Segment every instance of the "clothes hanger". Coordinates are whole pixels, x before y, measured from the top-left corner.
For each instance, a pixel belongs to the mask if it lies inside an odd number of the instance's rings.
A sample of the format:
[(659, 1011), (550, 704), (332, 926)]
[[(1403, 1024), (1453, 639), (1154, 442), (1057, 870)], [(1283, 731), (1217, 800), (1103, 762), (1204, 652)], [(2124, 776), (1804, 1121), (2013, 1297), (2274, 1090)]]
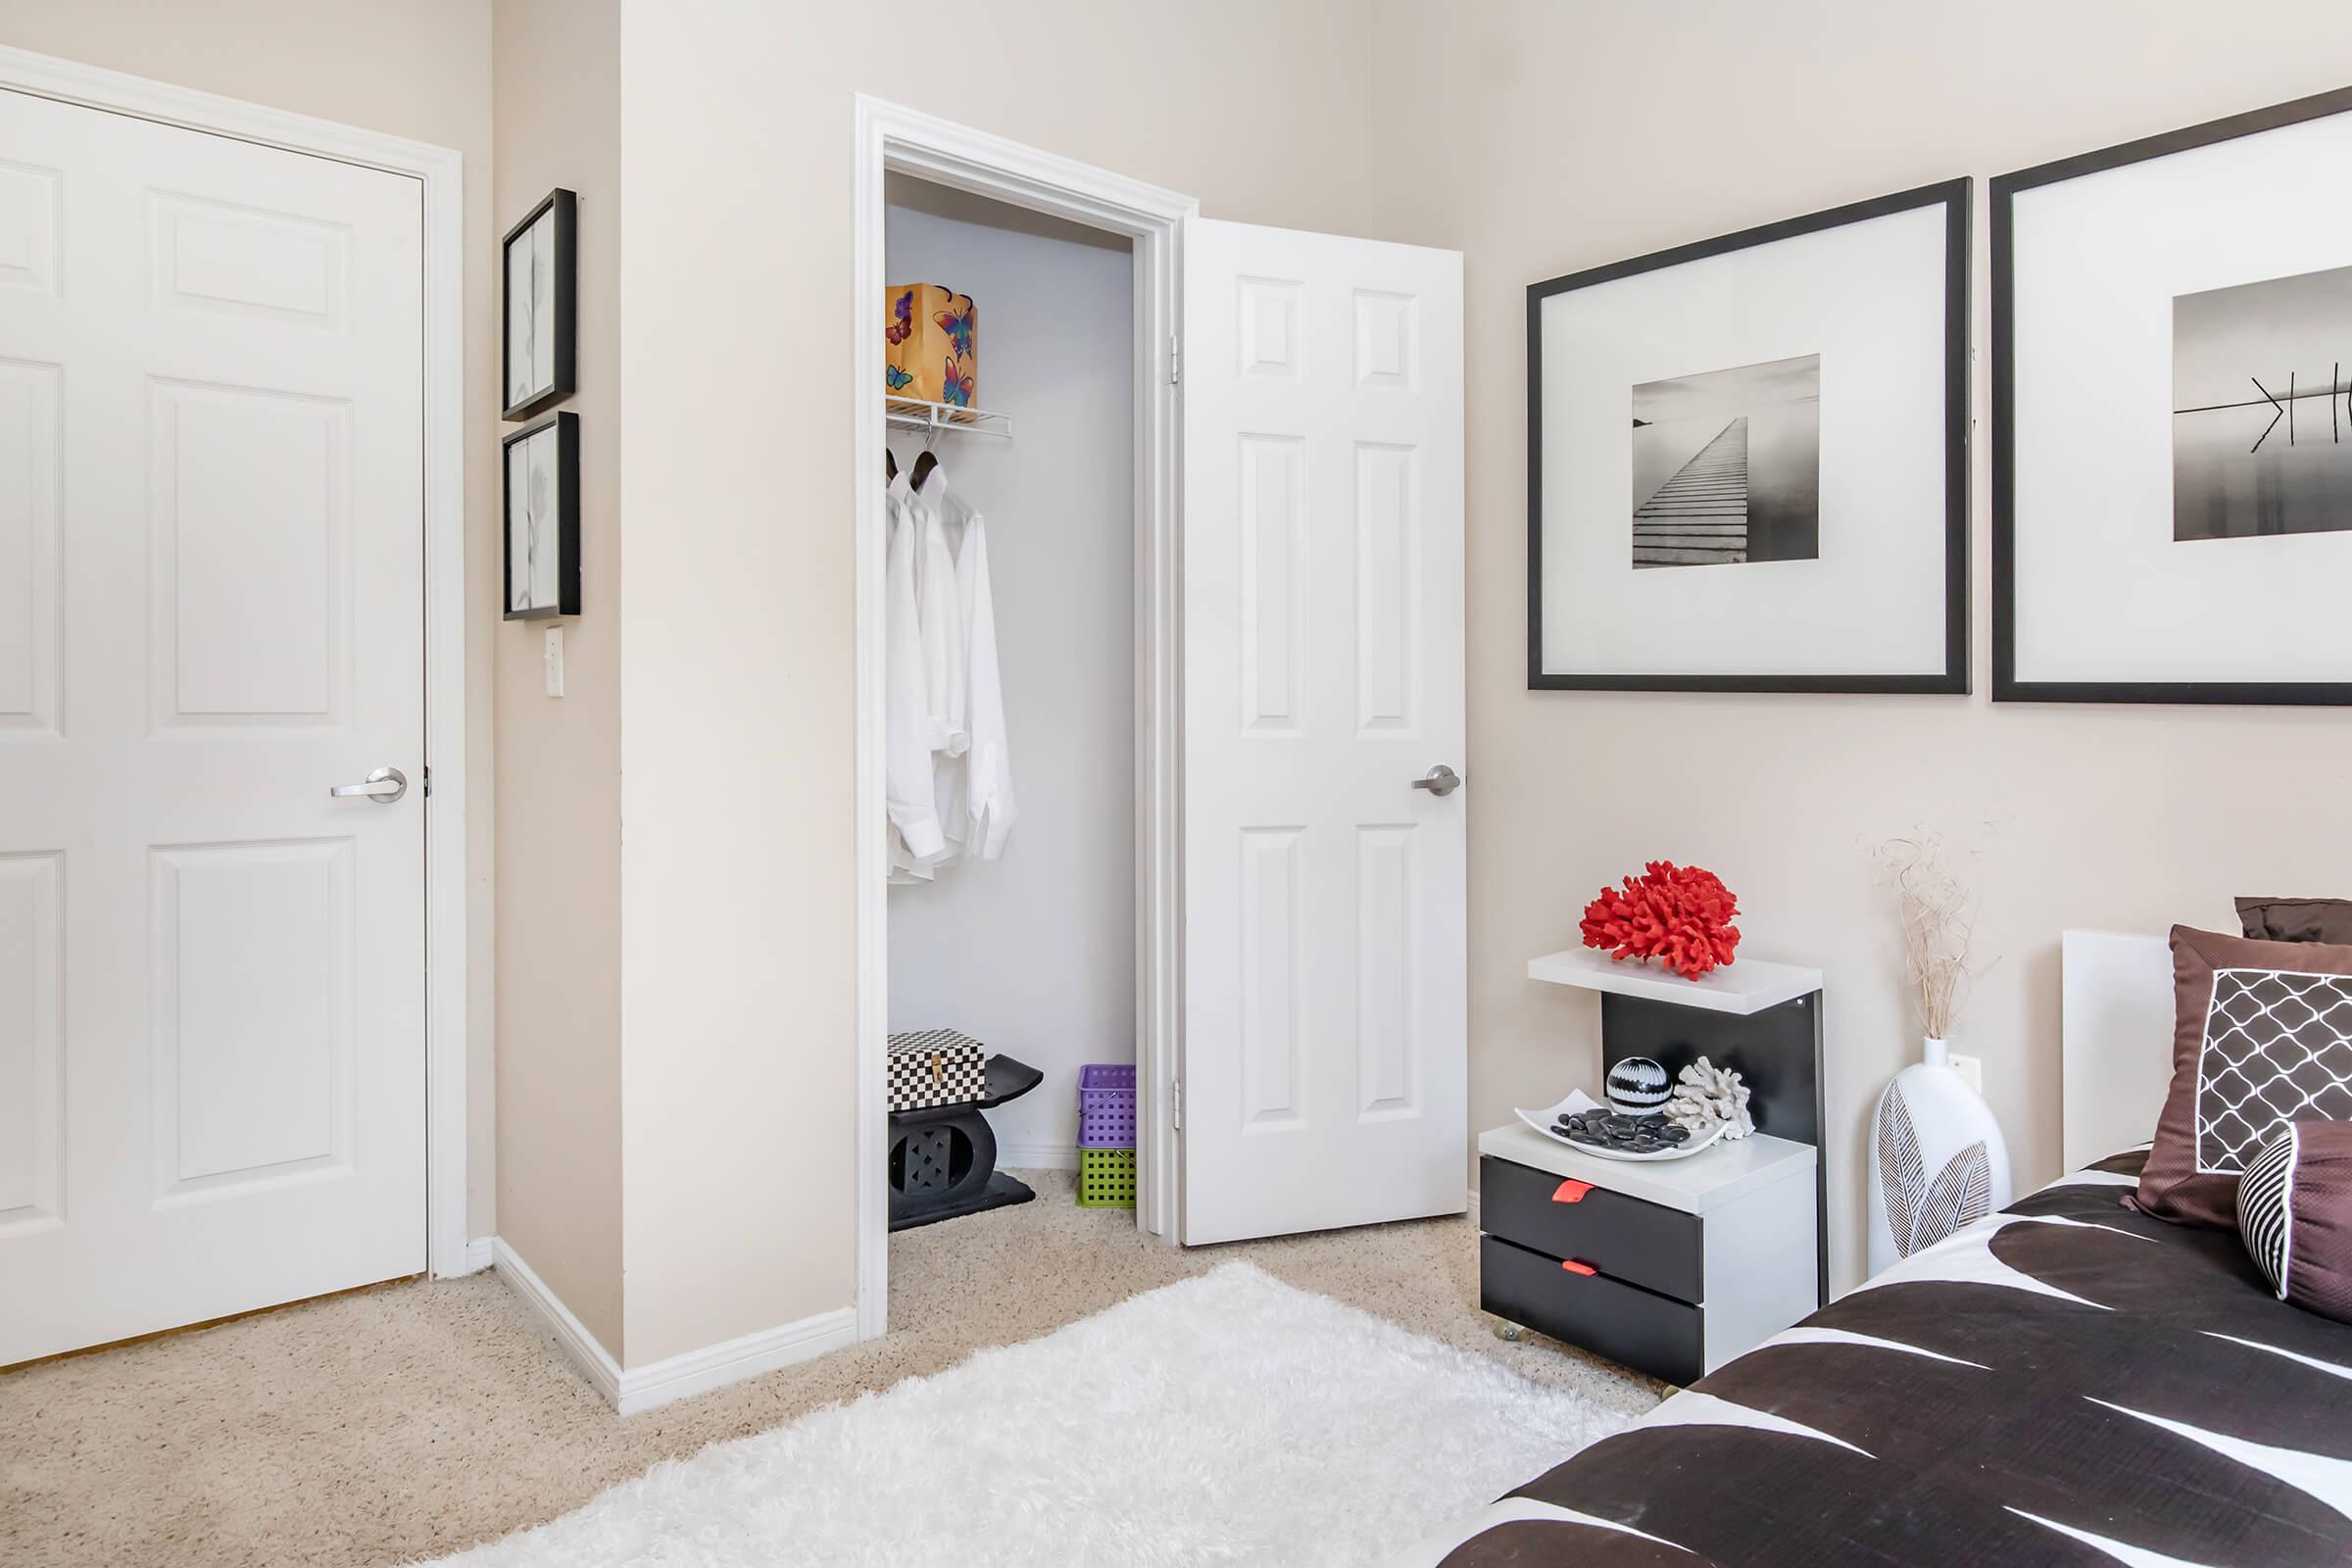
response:
[(923, 452), (917, 456), (910, 471), (910, 484), (919, 490), (939, 464), (932, 446), (938, 432), (933, 428), (925, 431)]

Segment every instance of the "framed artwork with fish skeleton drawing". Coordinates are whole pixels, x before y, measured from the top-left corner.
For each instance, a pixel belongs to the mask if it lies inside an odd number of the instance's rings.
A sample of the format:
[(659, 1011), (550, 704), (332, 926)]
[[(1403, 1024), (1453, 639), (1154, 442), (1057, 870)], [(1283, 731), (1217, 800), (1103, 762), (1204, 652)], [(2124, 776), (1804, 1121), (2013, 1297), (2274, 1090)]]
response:
[(2352, 705), (2352, 208), (2332, 197), (2352, 157), (2352, 89), (2344, 89), (2003, 175), (1991, 182), (1994, 701)]

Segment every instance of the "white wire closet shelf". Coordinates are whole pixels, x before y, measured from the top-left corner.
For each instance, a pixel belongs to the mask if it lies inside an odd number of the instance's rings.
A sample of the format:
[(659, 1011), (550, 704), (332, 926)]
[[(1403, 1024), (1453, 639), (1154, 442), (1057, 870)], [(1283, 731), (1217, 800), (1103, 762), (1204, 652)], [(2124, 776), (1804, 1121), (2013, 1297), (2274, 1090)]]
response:
[(967, 407), (946, 405), (886, 395), (886, 422), (890, 427), (920, 430), (928, 433), (949, 430), (987, 435), (1010, 439), (1013, 432), (1010, 416)]

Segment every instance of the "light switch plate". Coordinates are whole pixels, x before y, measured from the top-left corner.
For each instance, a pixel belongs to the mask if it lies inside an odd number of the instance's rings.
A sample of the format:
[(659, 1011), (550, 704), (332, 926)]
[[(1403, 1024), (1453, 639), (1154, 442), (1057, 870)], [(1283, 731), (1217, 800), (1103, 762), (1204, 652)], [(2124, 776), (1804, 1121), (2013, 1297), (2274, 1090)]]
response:
[(1983, 1070), (1981, 1057), (1954, 1054), (1948, 1057), (1950, 1066), (1961, 1076), (1971, 1089), (1981, 1096), (1983, 1092)]
[(544, 659), (546, 695), (561, 699), (564, 694), (564, 636), (561, 626), (546, 629)]

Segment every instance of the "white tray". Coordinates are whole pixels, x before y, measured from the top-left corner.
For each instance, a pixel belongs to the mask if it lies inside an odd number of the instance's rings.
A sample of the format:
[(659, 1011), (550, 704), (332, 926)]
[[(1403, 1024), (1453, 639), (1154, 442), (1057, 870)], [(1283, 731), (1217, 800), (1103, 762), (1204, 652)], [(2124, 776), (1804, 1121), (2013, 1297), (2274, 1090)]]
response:
[(1687, 1158), (1706, 1150), (1723, 1137), (1732, 1124), (1720, 1123), (1710, 1132), (1677, 1147), (1648, 1153), (1626, 1152), (1573, 1140), (1555, 1128), (1557, 1117), (1603, 1107), (1580, 1090), (1553, 1105), (1540, 1110), (1513, 1107), (1522, 1122), (1552, 1141), (1595, 1158), (1625, 1162), (1665, 1162)]

